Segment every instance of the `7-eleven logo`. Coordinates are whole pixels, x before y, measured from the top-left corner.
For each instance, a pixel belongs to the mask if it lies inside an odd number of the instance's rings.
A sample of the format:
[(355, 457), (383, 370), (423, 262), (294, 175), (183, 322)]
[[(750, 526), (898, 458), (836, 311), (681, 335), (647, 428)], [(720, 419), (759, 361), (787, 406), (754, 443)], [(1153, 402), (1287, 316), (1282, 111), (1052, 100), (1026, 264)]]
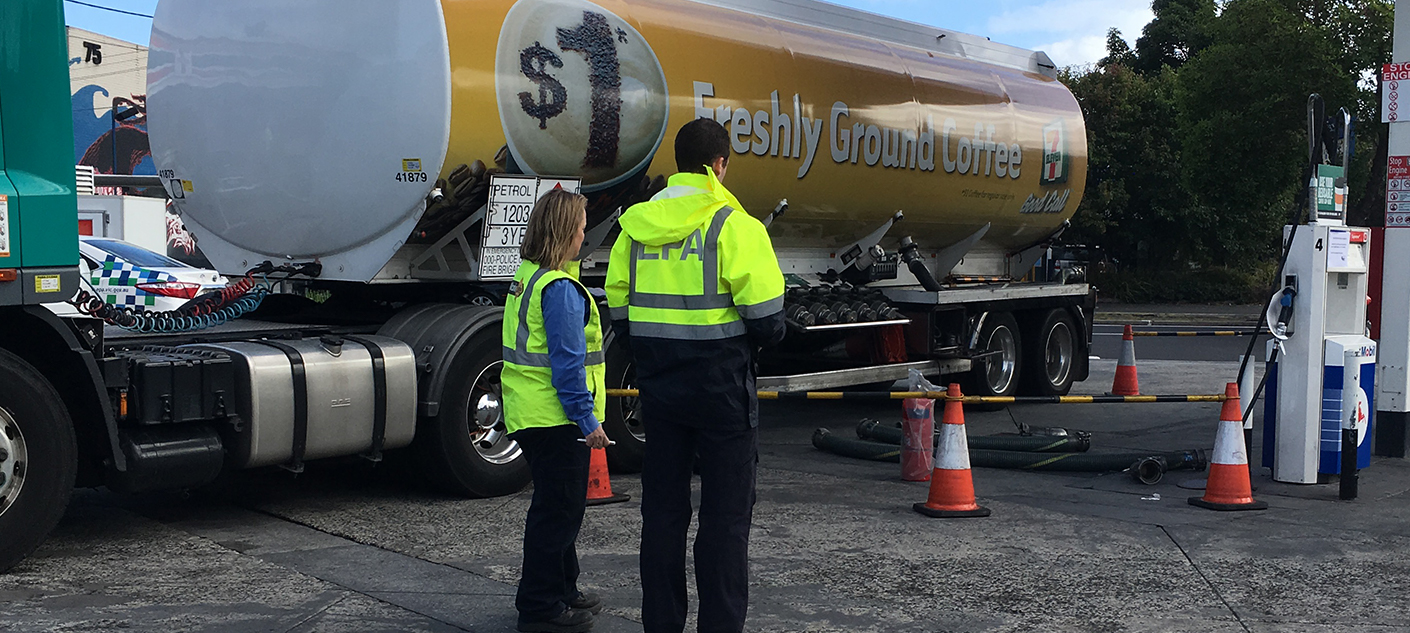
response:
[(1069, 163), (1064, 120), (1058, 119), (1043, 128), (1043, 160), (1040, 179), (1040, 185), (1052, 185), (1065, 183), (1068, 179)]

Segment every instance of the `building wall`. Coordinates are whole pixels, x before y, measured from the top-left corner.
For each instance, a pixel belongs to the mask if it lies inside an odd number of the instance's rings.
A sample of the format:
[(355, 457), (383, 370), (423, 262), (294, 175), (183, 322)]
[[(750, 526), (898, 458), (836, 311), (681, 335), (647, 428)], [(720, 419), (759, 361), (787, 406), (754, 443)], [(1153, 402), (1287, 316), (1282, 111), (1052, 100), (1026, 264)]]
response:
[[(74, 122), (76, 163), (93, 166), (98, 173), (135, 174), (155, 174), (147, 137), (145, 99), (146, 87), (147, 48), (142, 46), (69, 26), (68, 31), (69, 66)], [(120, 120), (114, 121), (115, 110)]]

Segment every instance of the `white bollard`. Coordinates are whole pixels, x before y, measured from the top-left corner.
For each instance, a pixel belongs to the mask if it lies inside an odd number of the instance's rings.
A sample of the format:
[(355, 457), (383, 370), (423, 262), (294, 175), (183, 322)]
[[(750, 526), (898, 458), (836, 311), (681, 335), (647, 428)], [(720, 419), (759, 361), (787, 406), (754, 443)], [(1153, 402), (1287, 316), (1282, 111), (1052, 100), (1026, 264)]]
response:
[(1242, 405), (1243, 427), (1246, 431), (1251, 431), (1253, 427), (1253, 412), (1257, 396), (1255, 392), (1257, 388), (1256, 373), (1256, 366), (1259, 361), (1254, 357), (1240, 355), (1240, 366), (1244, 368), (1243, 374), (1238, 377), (1239, 393)]
[(1359, 434), (1357, 429), (1361, 371), (1361, 358), (1357, 349), (1348, 349), (1344, 351), (1343, 380), (1341, 395), (1341, 457), (1339, 498), (1343, 500), (1352, 500), (1358, 496), (1358, 460)]

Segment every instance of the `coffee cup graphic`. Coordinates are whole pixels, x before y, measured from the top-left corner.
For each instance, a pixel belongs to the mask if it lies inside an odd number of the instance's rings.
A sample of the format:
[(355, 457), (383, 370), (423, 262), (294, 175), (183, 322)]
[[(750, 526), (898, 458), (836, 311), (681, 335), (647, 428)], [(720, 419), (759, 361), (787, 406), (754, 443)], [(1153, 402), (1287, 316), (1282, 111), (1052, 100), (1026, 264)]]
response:
[(670, 108), (665, 76), (657, 56), (643, 36), (619, 16), (587, 0), (521, 0), (511, 7), (502, 25), (496, 55), (496, 97), (505, 138), (516, 163), (526, 173), (545, 176), (582, 176), (584, 191), (596, 191), (618, 184), (648, 164), (664, 138)]

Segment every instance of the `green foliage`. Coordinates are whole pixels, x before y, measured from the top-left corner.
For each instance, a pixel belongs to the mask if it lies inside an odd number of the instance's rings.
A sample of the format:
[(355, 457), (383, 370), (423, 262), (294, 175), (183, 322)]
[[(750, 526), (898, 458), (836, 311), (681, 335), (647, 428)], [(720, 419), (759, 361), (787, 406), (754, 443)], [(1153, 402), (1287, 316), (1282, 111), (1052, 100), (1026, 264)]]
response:
[[(1138, 295), (1154, 295), (1131, 269), (1177, 271), (1247, 270), (1276, 258), (1280, 228), (1287, 220), (1301, 187), (1308, 157), (1306, 105), (1309, 93), (1321, 93), (1331, 113), (1345, 106), (1358, 118), (1357, 153), (1349, 174), (1353, 212), (1383, 206), (1381, 187), (1369, 184), (1384, 176), (1384, 127), (1379, 122), (1376, 70), (1388, 59), (1394, 4), (1387, 0), (1157, 0), (1151, 3), (1155, 14), (1132, 50), (1114, 29), (1108, 35), (1108, 55), (1093, 69), (1069, 69), (1060, 76), (1082, 105), (1088, 131), (1089, 179), (1070, 239), (1100, 245), (1124, 263), (1120, 287)], [(1188, 288), (1191, 296), (1218, 296), (1215, 289)], [(1152, 275), (1151, 279), (1183, 279), (1187, 272)]]
[(1182, 165), (1187, 184), (1201, 191), (1200, 203), (1209, 207), (1218, 224), (1209, 227), (1204, 246), (1213, 260), (1235, 265), (1277, 257), (1279, 225), (1286, 222), (1297, 191), (1305, 186), (1302, 175), (1308, 158), (1306, 105), (1309, 93), (1320, 93), (1328, 105), (1355, 103), (1355, 78), (1338, 68), (1336, 46), (1324, 29), (1288, 8), (1289, 0), (1241, 0), (1229, 4), (1214, 27), (1211, 45), (1190, 61), (1179, 73), (1177, 122), (1186, 147)]
[(1170, 261), (1189, 255), (1182, 250), (1193, 239), (1190, 209), (1191, 193), (1185, 189), (1180, 172), (1180, 141), (1173, 123), (1177, 113), (1174, 99), (1175, 75), (1169, 71), (1147, 78), (1117, 63), (1099, 71), (1068, 79), (1084, 110), (1089, 140), (1088, 183), (1082, 206), (1074, 221), (1074, 241), (1102, 243), (1110, 254), (1123, 262)]
[(1196, 270), (1124, 270), (1092, 275), (1091, 282), (1097, 287), (1102, 300), (1126, 303), (1151, 303), (1158, 304), (1183, 303), (1256, 304), (1266, 301), (1274, 279), (1276, 262), (1268, 262), (1251, 267), (1241, 268), (1216, 267)]
[(1153, 0), (1152, 7), (1155, 18), (1144, 28), (1142, 36), (1137, 40), (1133, 65), (1135, 69), (1144, 74), (1160, 73), (1165, 67), (1178, 68), (1210, 43), (1211, 31), (1216, 21), (1215, 5), (1213, 0)]

